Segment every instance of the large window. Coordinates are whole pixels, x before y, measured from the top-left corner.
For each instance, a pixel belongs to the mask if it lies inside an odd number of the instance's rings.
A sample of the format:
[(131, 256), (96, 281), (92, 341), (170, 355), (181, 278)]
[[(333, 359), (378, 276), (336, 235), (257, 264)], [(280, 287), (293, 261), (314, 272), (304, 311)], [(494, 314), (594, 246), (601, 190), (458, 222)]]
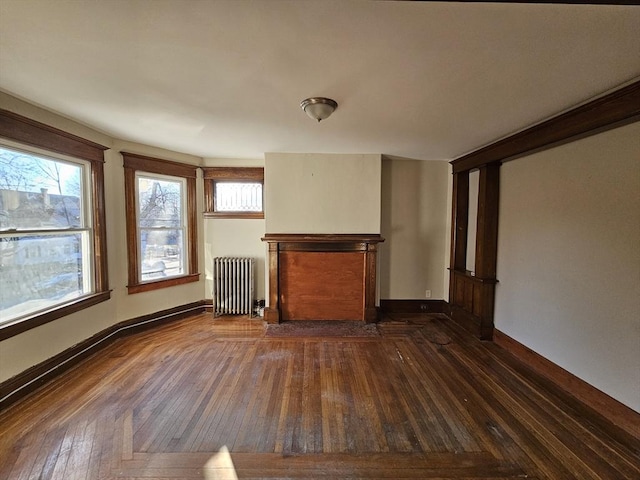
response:
[(6, 338), (109, 298), (106, 267), (106, 253), (103, 188), (103, 147), (91, 142), (9, 112), (0, 110), (0, 163), (0, 339)]
[(143, 282), (160, 278), (180, 276), (184, 274), (185, 260), (185, 242), (187, 238), (185, 208), (185, 180), (178, 177), (166, 177), (138, 173), (136, 177), (137, 222), (139, 258), (141, 262), (141, 268), (139, 272), (139, 281)]
[(196, 167), (134, 154), (122, 152), (125, 166), (125, 185), (127, 205), (127, 225), (129, 268), (129, 294), (195, 281), (199, 279), (197, 272), (197, 250), (195, 204), (195, 187)]
[(204, 189), (205, 197), (205, 217), (238, 218), (264, 218), (263, 199), (263, 187), (264, 173), (263, 168), (257, 167), (203, 167), (205, 185)]
[(0, 147), (0, 309), (0, 318), (3, 323), (80, 297), (93, 291), (91, 242), (93, 226), (90, 211), (90, 201), (87, 195), (88, 167), (84, 162), (69, 162)]

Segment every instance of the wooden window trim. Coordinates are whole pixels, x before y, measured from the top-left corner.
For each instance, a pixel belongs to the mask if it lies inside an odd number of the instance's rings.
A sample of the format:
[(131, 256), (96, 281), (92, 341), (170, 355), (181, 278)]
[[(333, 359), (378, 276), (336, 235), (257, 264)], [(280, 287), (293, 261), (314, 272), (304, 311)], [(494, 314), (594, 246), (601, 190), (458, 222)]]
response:
[(264, 219), (264, 207), (262, 212), (216, 212), (214, 207), (215, 191), (215, 182), (222, 181), (253, 182), (262, 184), (264, 196), (264, 168), (260, 167), (202, 167), (204, 180), (204, 197), (205, 201), (204, 214), (205, 218), (251, 219)]
[(94, 277), (95, 293), (81, 297), (73, 301), (36, 314), (19, 319), (0, 327), (0, 341), (4, 340), (34, 328), (108, 300), (110, 296), (108, 277), (104, 185), (104, 151), (109, 148), (99, 144), (6, 110), (0, 108), (0, 137), (22, 144), (88, 161), (90, 165), (93, 229), (93, 246), (95, 258), (94, 269)]
[[(198, 271), (197, 211), (196, 190), (197, 166), (189, 165), (127, 152), (120, 152), (123, 157), (125, 176), (126, 235), (127, 239), (128, 271), (128, 283), (127, 288), (129, 294), (140, 293), (199, 281), (200, 275)], [(188, 258), (187, 263), (188, 272), (184, 275), (146, 282), (139, 282), (139, 268), (136, 209), (135, 188), (136, 178), (136, 172), (158, 174), (184, 178), (186, 182), (186, 208), (188, 237), (186, 244)]]

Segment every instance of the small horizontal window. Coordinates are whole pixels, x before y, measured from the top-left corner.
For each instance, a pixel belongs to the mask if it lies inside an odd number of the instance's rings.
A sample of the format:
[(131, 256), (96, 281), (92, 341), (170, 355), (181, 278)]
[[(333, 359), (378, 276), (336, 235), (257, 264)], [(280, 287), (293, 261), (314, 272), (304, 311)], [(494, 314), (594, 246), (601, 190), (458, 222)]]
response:
[(213, 167), (203, 168), (205, 184), (205, 217), (240, 218), (264, 218), (263, 201), (263, 183), (264, 173), (262, 168)]
[(219, 212), (263, 212), (262, 201), (262, 184), (260, 183), (216, 182), (214, 186), (215, 198), (214, 211)]

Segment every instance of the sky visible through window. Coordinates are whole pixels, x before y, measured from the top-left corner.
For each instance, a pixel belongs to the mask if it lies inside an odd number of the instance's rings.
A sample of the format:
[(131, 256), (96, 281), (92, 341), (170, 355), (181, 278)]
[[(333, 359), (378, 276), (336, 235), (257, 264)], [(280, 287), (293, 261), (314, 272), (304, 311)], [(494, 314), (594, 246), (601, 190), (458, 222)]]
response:
[(217, 182), (215, 189), (215, 211), (220, 212), (262, 212), (262, 183), (256, 183)]
[(80, 166), (57, 160), (48, 159), (27, 153), (0, 147), (0, 189), (13, 190), (29, 192), (40, 192), (43, 187), (57, 194), (78, 194), (80, 183), (79, 175), (81, 170)]
[(88, 221), (84, 216), (83, 201), (84, 165), (40, 157), (32, 154), (0, 147), (0, 323), (76, 298), (91, 291), (92, 285)]
[(185, 231), (183, 206), (184, 179), (166, 179), (144, 175), (138, 175), (138, 219), (141, 281), (147, 281), (167, 277), (182, 275), (185, 267), (184, 248)]

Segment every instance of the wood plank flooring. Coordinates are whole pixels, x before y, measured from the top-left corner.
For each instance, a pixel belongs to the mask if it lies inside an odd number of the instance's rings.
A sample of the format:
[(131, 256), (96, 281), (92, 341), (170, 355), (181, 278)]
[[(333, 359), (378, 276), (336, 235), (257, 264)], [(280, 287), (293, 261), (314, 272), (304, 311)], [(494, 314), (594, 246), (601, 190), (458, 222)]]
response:
[(0, 479), (131, 479), (336, 478), (593, 479), (640, 479), (640, 440), (621, 433), (545, 380), (536, 376), (497, 345), (479, 342), (442, 315), (399, 315), (379, 323), (380, 337), (265, 338), (265, 326), (258, 320), (200, 315), (120, 339), (22, 401), (0, 413)]

